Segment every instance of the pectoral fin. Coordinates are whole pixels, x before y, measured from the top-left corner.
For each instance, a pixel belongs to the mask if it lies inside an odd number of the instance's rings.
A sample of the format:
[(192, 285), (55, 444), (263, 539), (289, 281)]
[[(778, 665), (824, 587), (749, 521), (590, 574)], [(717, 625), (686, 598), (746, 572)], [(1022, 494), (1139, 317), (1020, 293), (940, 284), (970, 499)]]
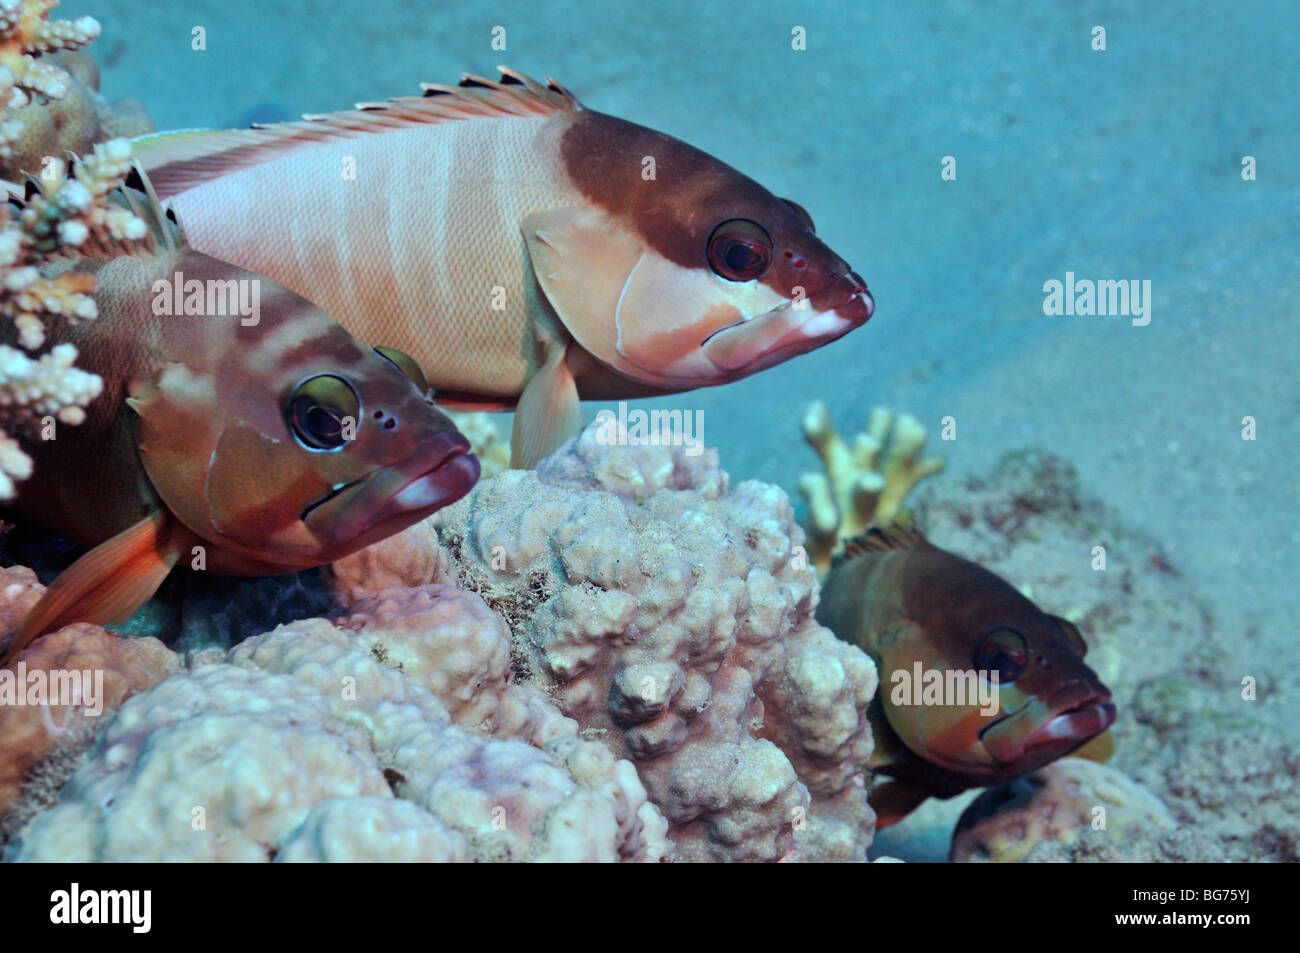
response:
[(528, 214), (520, 224), (538, 284), (566, 330), (584, 349), (611, 365), (617, 363), (619, 332), (617, 322), (620, 300), (644, 249), (631, 233), (603, 211), (593, 208), (569, 207)]
[(566, 361), (567, 348), (562, 342), (552, 341), (547, 346), (543, 364), (525, 386), (515, 412), (511, 443), (511, 468), (530, 469), (581, 430), (582, 418), (576, 383)]
[(41, 635), (76, 622), (107, 623), (124, 621), (153, 595), (177, 561), (182, 548), (192, 537), (165, 511), (157, 510), (143, 520), (86, 553), (54, 581), (34, 607), (9, 645), (0, 664), (9, 664), (24, 648)]

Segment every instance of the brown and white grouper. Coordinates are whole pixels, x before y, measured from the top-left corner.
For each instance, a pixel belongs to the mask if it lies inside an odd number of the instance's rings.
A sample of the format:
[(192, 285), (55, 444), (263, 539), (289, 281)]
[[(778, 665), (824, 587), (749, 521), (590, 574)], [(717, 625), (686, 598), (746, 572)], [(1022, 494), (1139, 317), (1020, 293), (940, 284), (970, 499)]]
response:
[(947, 798), (967, 789), (1005, 783), (1072, 752), (1106, 732), (1117, 714), (1109, 691), (1084, 660), (1086, 645), (1076, 625), (1044, 612), (1002, 578), (976, 564), (934, 546), (913, 528), (873, 528), (844, 547), (823, 583), (817, 619), (843, 639), (862, 647), (878, 665), (881, 686), (869, 712), (875, 738), (871, 800), (880, 828), (899, 821), (928, 797)]

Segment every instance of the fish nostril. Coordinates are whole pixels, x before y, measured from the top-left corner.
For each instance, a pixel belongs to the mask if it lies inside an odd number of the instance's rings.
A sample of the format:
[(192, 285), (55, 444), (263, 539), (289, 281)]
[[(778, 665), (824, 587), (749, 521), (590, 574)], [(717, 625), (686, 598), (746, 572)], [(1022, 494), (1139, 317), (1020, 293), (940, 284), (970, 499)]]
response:
[(373, 414), (373, 418), (377, 420), (382, 419), (384, 415), (384, 411), (382, 409), (376, 410)]
[(384, 422), (384, 428), (390, 430), (395, 428), (397, 424), (396, 418), (390, 417)]

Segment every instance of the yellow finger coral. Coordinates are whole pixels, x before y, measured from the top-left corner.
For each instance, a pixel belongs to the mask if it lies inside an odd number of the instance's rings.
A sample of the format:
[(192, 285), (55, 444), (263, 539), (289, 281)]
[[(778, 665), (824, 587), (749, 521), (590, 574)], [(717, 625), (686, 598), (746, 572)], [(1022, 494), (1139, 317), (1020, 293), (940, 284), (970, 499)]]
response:
[(827, 406), (819, 400), (810, 405), (802, 421), (805, 439), (821, 457), (824, 473), (805, 472), (797, 486), (809, 508), (805, 527), (810, 560), (821, 572), (828, 570), (832, 553), (842, 541), (862, 534), (870, 525), (887, 523), (897, 517), (907, 496), (920, 481), (944, 469), (945, 460), (937, 456), (922, 456), (927, 435), (924, 426), (911, 415), (896, 416), (883, 407), (872, 410), (865, 431), (858, 434), (850, 447), (833, 427)]

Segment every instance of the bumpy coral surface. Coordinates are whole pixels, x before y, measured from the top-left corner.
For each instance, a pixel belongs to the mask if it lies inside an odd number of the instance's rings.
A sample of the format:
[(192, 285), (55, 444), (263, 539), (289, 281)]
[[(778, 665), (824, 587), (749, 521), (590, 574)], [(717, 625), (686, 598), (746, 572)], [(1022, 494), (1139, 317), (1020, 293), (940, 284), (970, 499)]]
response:
[(816, 578), (801, 549), (802, 537), (784, 492), (753, 480), (731, 487), (712, 450), (692, 457), (680, 447), (601, 446), (601, 431), (593, 426), (534, 471), (505, 471), (433, 518), (466, 587), (479, 592), (511, 625), (515, 672), (547, 690), (566, 714), (634, 763), (653, 800), (668, 817), (677, 860), (863, 859), (874, 821), (860, 780), (873, 743), (864, 713), (877, 684), (870, 658), (815, 623)]
[(89, 52), (78, 50), (53, 54), (45, 60), (50, 66), (59, 68), (64, 86), (64, 94), (48, 102), (36, 101), (7, 113), (0, 145), (0, 171), (10, 181), (20, 181), (24, 172), (38, 177), (47, 167), (47, 157), (61, 158), (70, 153), (78, 156), (88, 154), (96, 144), (116, 138), (133, 138), (155, 130), (142, 104), (132, 98), (109, 102), (99, 91), (99, 70)]
[(954, 834), (951, 859), (958, 862), (982, 861), (999, 862), (1021, 862), (1039, 842), (1050, 841), (1072, 844), (1090, 830), (1099, 830), (1118, 843), (1143, 835), (1174, 830), (1175, 823), (1168, 809), (1154, 794), (1113, 767), (1078, 758), (1066, 758), (1008, 784), (984, 792), (965, 810)]
[(457, 428), (471, 443), (472, 451), (479, 458), (482, 478), (493, 476), (509, 467), (510, 457), (509, 417), (502, 414), (478, 411), (474, 412), (457, 412), (444, 409)]
[[(75, 745), (90, 736), (128, 696), (157, 683), (180, 668), (178, 657), (155, 638), (125, 640), (95, 625), (79, 624), (62, 629), (35, 643), (19, 657), (18, 665), (0, 672), (0, 814), (4, 813), (26, 787), (32, 787), (30, 771), (62, 744)], [(15, 630), (45, 589), (28, 569), (0, 569), (0, 636)], [(36, 799), (54, 792), (33, 791)]]
[(222, 660), (184, 672), (131, 699), (108, 721), (53, 806), (17, 833), (4, 856), (10, 860), (240, 860), (317, 861), (370, 860), (657, 860), (666, 851), (664, 818), (647, 800), (634, 768), (599, 742), (584, 740), (537, 689), (510, 682), (508, 640), (499, 620), (472, 594), (433, 586), (399, 591), (357, 604), (341, 627), (318, 618), (244, 641)]

